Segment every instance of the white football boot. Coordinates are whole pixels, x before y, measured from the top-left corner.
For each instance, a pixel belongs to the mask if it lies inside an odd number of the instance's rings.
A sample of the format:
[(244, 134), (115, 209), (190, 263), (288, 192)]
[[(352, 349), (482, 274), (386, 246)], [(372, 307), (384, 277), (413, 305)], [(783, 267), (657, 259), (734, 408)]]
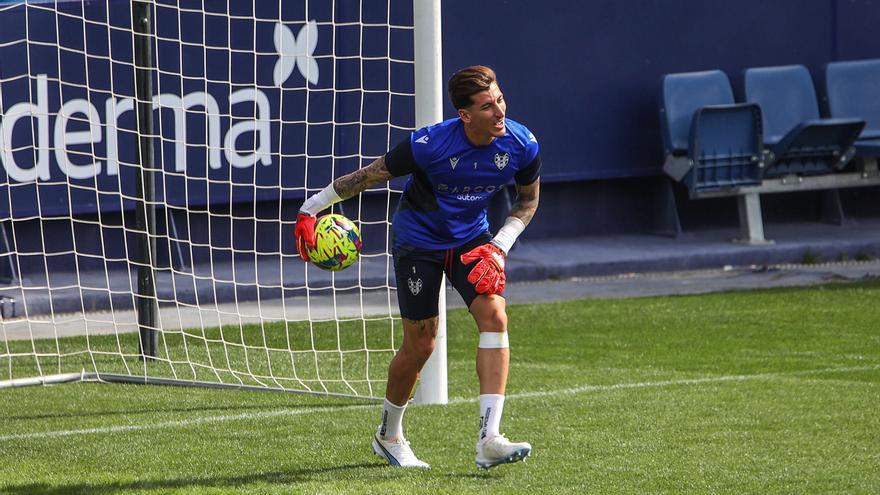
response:
[(480, 440), (476, 446), (476, 464), (478, 468), (487, 469), (505, 463), (511, 463), (526, 459), (530, 455), (532, 448), (530, 444), (526, 442), (515, 443), (511, 442), (503, 435), (496, 435)]
[(416, 457), (410, 446), (409, 442), (401, 436), (392, 441), (386, 441), (381, 439), (377, 432), (372, 442), (372, 448), (376, 455), (383, 458), (391, 465), (396, 467), (411, 468), (429, 468), (430, 466)]

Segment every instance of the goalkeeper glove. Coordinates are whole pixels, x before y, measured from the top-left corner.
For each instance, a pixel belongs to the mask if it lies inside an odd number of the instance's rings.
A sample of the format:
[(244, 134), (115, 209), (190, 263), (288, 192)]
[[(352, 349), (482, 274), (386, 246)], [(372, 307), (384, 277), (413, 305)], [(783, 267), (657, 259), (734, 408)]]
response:
[(297, 214), (294, 235), (297, 248), (302, 259), (307, 262), (310, 261), (307, 248), (314, 249), (316, 244), (315, 235), (316, 216), (301, 212)]
[(294, 233), (296, 245), (300, 255), (304, 261), (310, 261), (307, 249), (316, 247), (315, 228), (317, 218), (316, 214), (341, 200), (334, 187), (332, 182), (319, 192), (313, 195), (306, 200), (301, 207), (296, 219), (296, 224)]
[(506, 277), (504, 272), (505, 258), (503, 251), (496, 245), (489, 243), (479, 246), (461, 255), (460, 260), (466, 265), (477, 262), (470, 272), (467, 278), (468, 282), (474, 284), (476, 293), (490, 295), (503, 293), (506, 282)]

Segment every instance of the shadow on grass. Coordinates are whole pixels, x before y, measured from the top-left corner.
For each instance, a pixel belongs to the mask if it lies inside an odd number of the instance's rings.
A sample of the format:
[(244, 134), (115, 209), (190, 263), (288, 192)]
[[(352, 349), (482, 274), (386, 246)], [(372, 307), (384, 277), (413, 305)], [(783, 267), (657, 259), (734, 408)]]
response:
[(495, 469), (480, 469), (475, 472), (456, 473), (447, 475), (447, 478), (461, 480), (491, 480), (505, 477), (507, 474), (506, 470), (502, 469), (501, 470)]
[(86, 483), (70, 485), (51, 485), (43, 483), (23, 484), (0, 488), (0, 494), (68, 495), (114, 494), (131, 490), (152, 491), (183, 490), (199, 488), (238, 488), (254, 483), (263, 483), (279, 485), (292, 485), (313, 480), (312, 476), (367, 468), (371, 469), (387, 467), (387, 463), (377, 462), (291, 470), (232, 477), (182, 478), (148, 481), (135, 481), (123, 483)]

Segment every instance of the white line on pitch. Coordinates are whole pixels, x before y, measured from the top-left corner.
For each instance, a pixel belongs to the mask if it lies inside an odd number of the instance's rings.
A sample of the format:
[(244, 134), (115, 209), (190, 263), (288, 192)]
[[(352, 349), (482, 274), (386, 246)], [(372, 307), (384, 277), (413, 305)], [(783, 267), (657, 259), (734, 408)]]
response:
[(546, 391), (524, 392), (512, 395), (509, 397), (522, 398), (540, 397), (563, 394), (574, 394), (598, 391), (607, 391), (623, 389), (673, 386), (682, 385), (696, 385), (710, 383), (730, 382), (783, 377), (788, 376), (807, 375), (827, 373), (838, 373), (875, 370), (880, 369), (880, 365), (872, 366), (850, 367), (842, 367), (786, 372), (776, 372), (747, 375), (730, 375), (709, 377), (648, 382), (625, 383), (605, 385), (588, 385), (556, 390), (550, 392)]
[[(209, 423), (261, 419), (285, 416), (293, 416), (314, 413), (325, 413), (366, 409), (378, 409), (378, 404), (357, 404), (345, 406), (331, 406), (303, 409), (290, 409), (233, 415), (213, 416), (140, 425), (127, 425), (81, 429), (12, 434), (0, 436), (0, 441), (64, 437), (77, 435), (102, 434), (195, 426)], [(646, 382), (623, 383), (604, 385), (588, 385), (563, 389), (526, 392), (507, 395), (508, 399), (521, 399), (617, 390), (717, 383), (778, 378), (788, 376), (865, 371), (880, 369), (880, 365), (873, 366), (828, 368), (802, 371), (766, 373), (747, 375), (727, 375), (710, 377)], [(453, 397), (448, 402), (453, 405), (476, 402), (475, 398)]]

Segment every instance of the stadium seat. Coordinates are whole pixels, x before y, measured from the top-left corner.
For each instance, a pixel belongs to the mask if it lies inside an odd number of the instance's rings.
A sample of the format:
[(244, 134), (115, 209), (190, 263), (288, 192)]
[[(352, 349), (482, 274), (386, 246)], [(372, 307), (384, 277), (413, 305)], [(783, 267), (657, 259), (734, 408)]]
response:
[(672, 178), (685, 184), (693, 195), (705, 191), (760, 184), (763, 164), (763, 146), (761, 136), (761, 115), (759, 106), (752, 103), (736, 104), (728, 78), (721, 70), (671, 74), (663, 77), (660, 113), (666, 159), (663, 169)]
[(827, 64), (825, 74), (825, 88), (830, 116), (836, 118), (859, 118), (865, 121), (866, 125), (856, 144), (858, 155), (876, 157), (880, 156), (880, 59), (835, 62)]
[(791, 175), (814, 175), (827, 174), (843, 168), (855, 155), (854, 143), (866, 124), (863, 120), (855, 118), (821, 119), (815, 89), (809, 71), (801, 65), (747, 69), (745, 73), (745, 97), (748, 102), (756, 103), (760, 106), (763, 119), (763, 142), (769, 151), (763, 177), (770, 178)]

